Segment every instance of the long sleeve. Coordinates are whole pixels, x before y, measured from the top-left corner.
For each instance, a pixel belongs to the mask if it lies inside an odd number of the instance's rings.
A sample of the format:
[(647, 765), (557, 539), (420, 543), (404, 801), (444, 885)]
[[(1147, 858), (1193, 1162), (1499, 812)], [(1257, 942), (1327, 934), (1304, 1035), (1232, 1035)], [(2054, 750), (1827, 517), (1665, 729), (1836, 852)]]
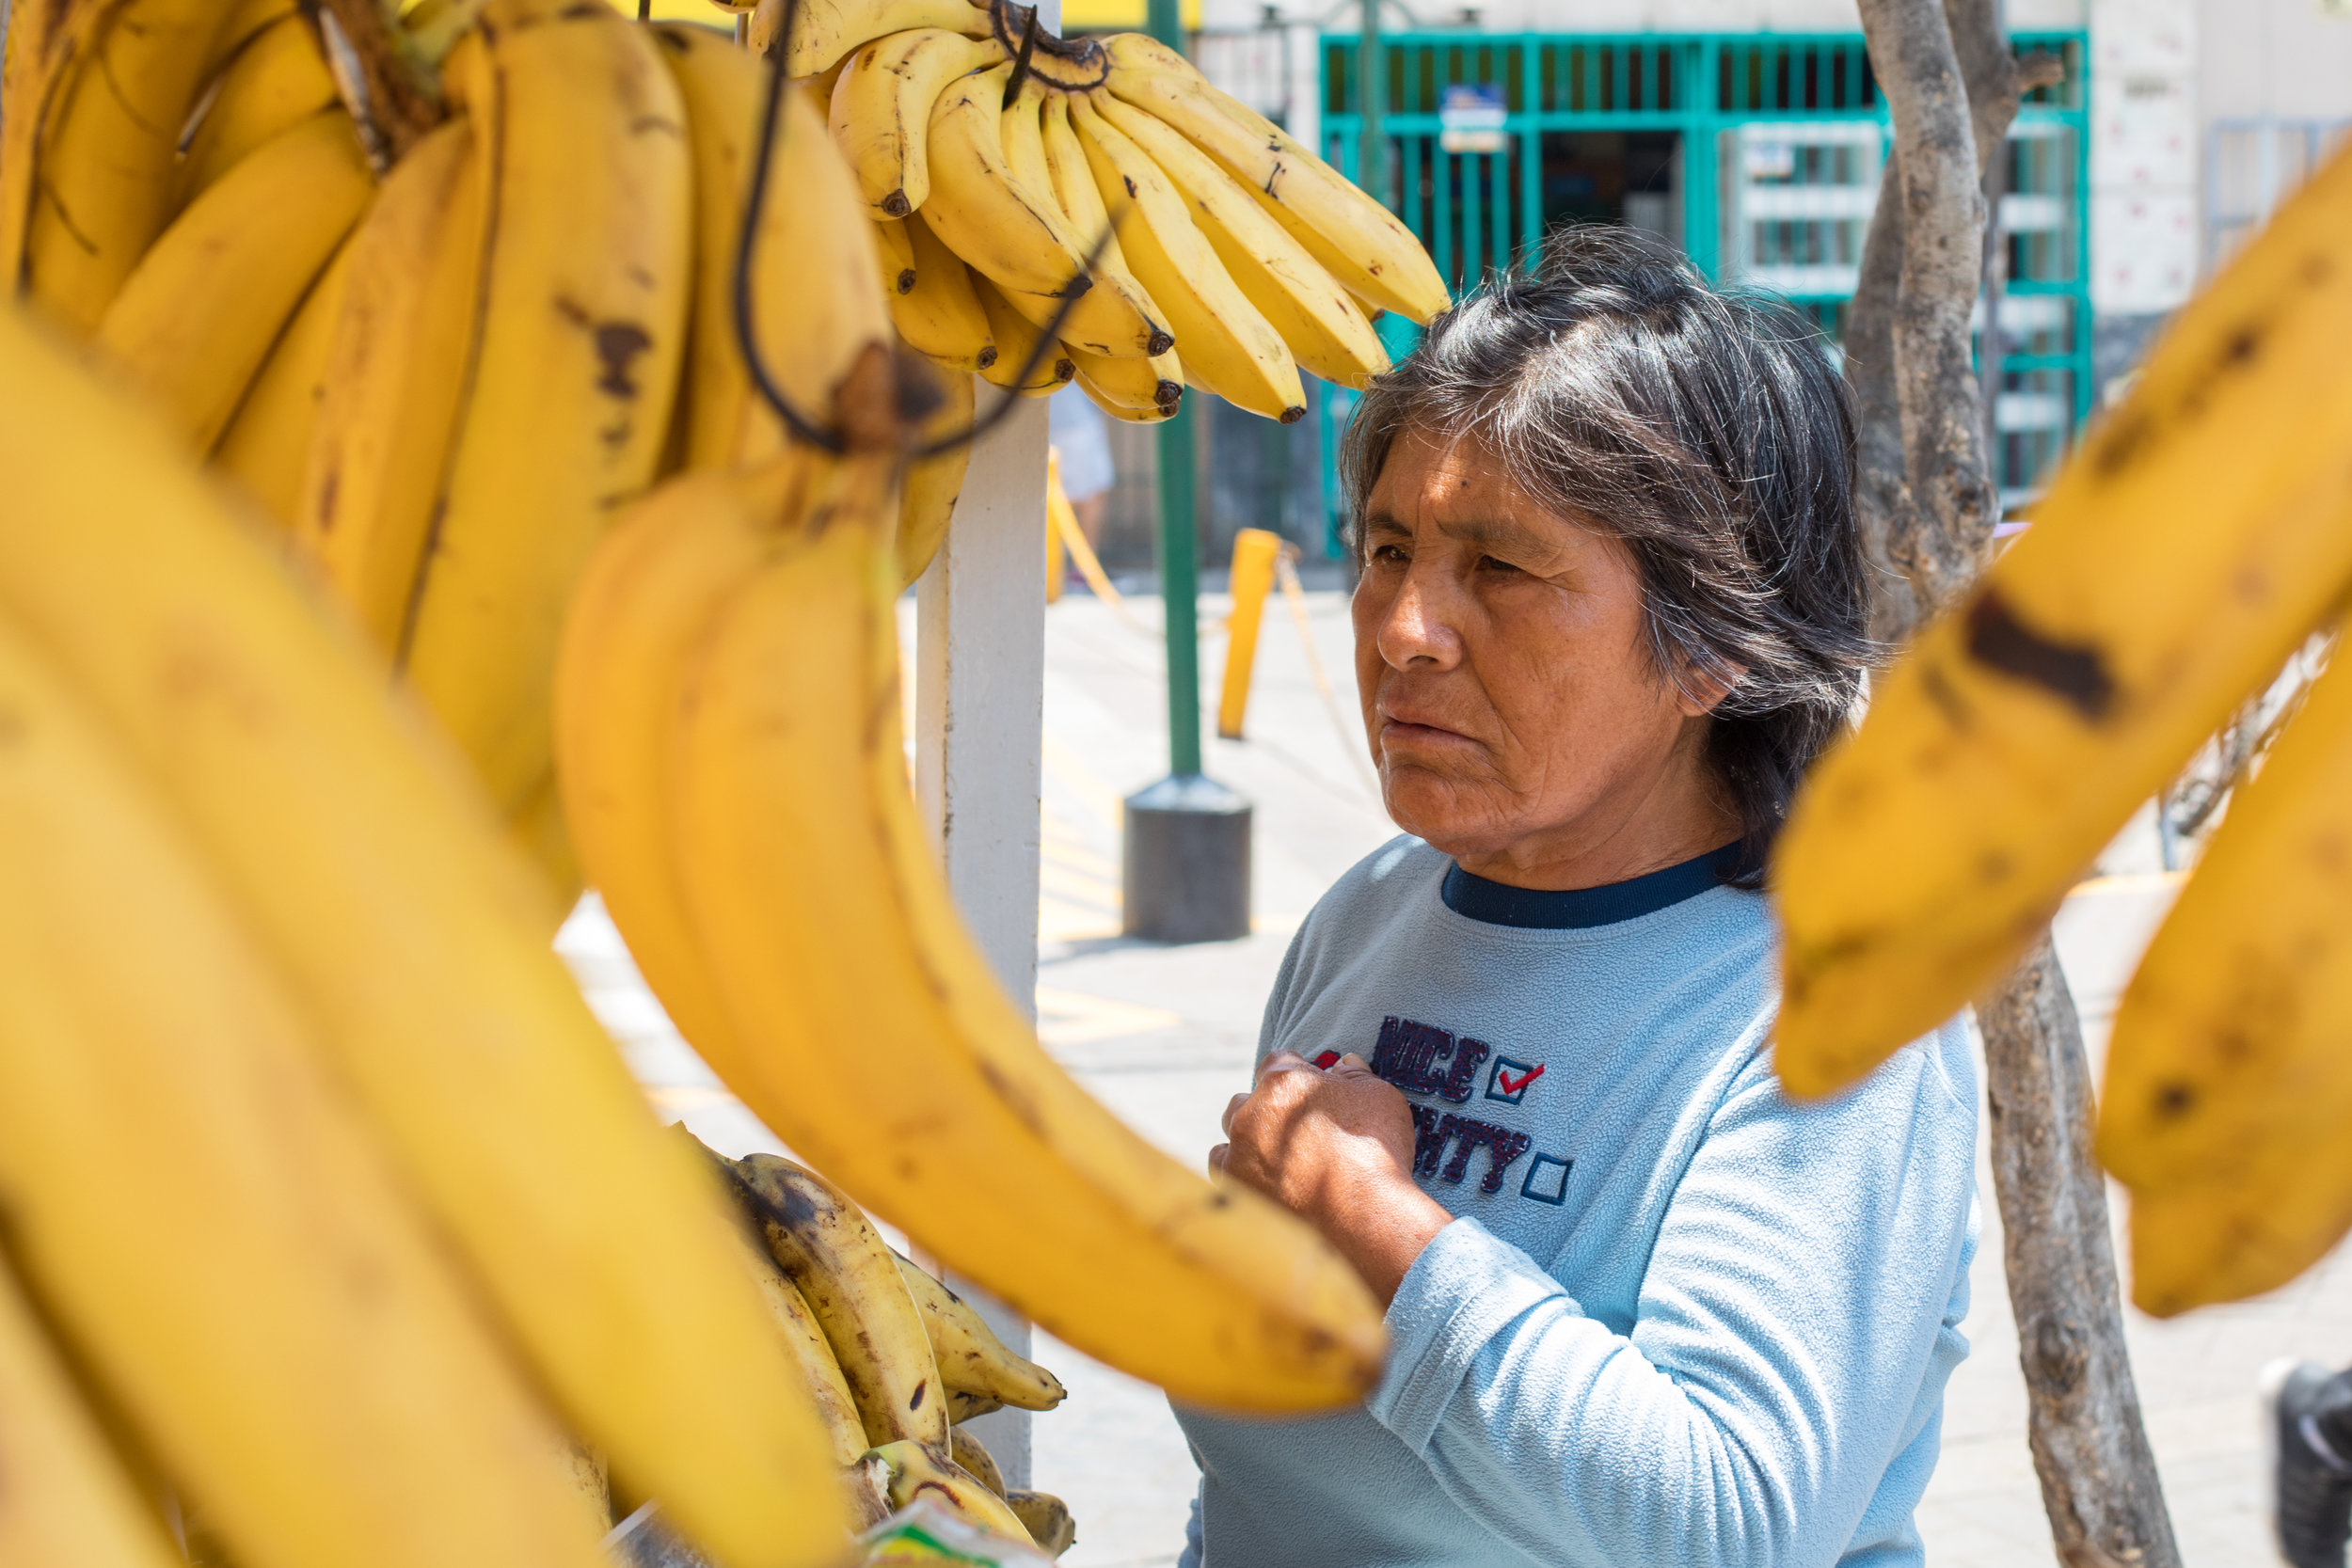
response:
[(1853, 1544), (1880, 1483), (1899, 1463), (1933, 1464), (1935, 1393), (1965, 1350), (1955, 1324), (1973, 1238), (1975, 1096), (1946, 1074), (1950, 1041), (1933, 1037), (1900, 1052), (1862, 1085), (1823, 1103), (1797, 1104), (1783, 1094), (1760, 1054), (1734, 1079), (1667, 1205), (1629, 1334), (1598, 1323), (1534, 1259), (1471, 1219), (1455, 1220), (1419, 1258), (1389, 1311), (1393, 1354), (1369, 1413), (1425, 1463), (1453, 1501), (1536, 1560), (1638, 1568), (1660, 1563), (1828, 1564)]

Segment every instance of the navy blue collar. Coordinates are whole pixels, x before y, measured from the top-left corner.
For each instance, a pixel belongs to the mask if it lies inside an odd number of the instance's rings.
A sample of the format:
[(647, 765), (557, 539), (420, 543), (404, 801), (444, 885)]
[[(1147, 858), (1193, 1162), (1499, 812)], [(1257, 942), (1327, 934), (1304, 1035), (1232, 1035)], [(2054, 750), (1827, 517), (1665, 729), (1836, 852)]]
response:
[(1607, 926), (1661, 911), (1715, 887), (1737, 873), (1740, 846), (1735, 843), (1681, 863), (1621, 882), (1575, 890), (1532, 890), (1514, 887), (1469, 873), (1456, 863), (1447, 870), (1440, 892), (1444, 902), (1454, 912), (1486, 924), (1539, 929), (1576, 929)]

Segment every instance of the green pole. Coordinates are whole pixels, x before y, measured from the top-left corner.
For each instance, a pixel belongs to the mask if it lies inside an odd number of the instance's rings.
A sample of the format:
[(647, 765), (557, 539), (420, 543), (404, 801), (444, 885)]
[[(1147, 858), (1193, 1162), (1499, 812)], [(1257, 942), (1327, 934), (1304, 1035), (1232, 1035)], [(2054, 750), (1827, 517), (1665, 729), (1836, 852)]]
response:
[(1359, 58), (1359, 135), (1358, 154), (1357, 183), (1385, 206), (1390, 203), (1386, 174), (1384, 126), (1386, 74), (1381, 31), (1380, 0), (1361, 0), (1361, 23)]
[[(1202, 773), (1197, 613), (1197, 520), (1195, 483), (1194, 413), (1188, 397), (1174, 416), (1156, 427), (1158, 511), (1157, 557), (1163, 593), (1171, 774), (1181, 778)], [(1179, 0), (1148, 0), (1147, 27), (1152, 37), (1181, 53), (1186, 49)]]

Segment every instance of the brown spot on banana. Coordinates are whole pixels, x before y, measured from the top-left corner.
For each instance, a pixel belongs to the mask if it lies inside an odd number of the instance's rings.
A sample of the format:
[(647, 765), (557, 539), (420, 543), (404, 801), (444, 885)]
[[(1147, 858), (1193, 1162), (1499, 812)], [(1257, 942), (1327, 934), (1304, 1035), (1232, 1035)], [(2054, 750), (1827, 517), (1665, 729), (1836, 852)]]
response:
[(594, 343), (603, 372), (597, 384), (598, 389), (620, 398), (635, 399), (640, 389), (631, 371), (637, 358), (650, 350), (654, 342), (650, 335), (635, 322), (612, 321), (599, 324), (594, 329)]
[(2039, 687), (2071, 705), (2088, 721), (2095, 723), (2106, 719), (2114, 705), (2116, 687), (2100, 649), (2091, 644), (2064, 642), (2042, 634), (2020, 621), (1996, 588), (1986, 588), (1966, 611), (1966, 648), (1970, 657), (1986, 667)]

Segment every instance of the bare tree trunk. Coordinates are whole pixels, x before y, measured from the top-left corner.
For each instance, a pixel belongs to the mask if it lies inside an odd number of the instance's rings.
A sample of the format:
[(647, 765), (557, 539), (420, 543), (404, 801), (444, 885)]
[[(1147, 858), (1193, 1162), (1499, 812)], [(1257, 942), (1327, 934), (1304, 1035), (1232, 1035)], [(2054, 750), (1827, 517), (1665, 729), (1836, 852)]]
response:
[(1999, 991), (1978, 1005), (1987, 1058), (1993, 1164), (2005, 1230), (2005, 1265), (2029, 1395), (2029, 1443), (2059, 1560), (2070, 1568), (2177, 1568), (2180, 1559), (2144, 1430), (2122, 1330), (2103, 1177), (2092, 1153), (2093, 1101), (2076, 1012), (2047, 932)]
[[(1956, 597), (1986, 563), (1999, 503), (1986, 467), (1986, 402), (1969, 356), (1968, 321), (1986, 262), (1987, 189), (2021, 91), (1995, 0), (1860, 0), (1874, 69), (1895, 117), (1896, 149), (1868, 240), (1848, 343), (1863, 430), (1856, 507), (1884, 565), (1903, 579), (1873, 610), (1873, 632), (1893, 641)], [(2059, 1560), (2070, 1568), (2178, 1568), (2179, 1558), (2142, 1425), (2125, 1344), (2102, 1175), (2091, 1155), (2092, 1101), (2078, 1018), (2046, 930), (2016, 973), (1978, 1008), (1986, 1045), (1993, 1165), (2005, 1234), (2005, 1267), (2029, 1397), (2028, 1439)]]

